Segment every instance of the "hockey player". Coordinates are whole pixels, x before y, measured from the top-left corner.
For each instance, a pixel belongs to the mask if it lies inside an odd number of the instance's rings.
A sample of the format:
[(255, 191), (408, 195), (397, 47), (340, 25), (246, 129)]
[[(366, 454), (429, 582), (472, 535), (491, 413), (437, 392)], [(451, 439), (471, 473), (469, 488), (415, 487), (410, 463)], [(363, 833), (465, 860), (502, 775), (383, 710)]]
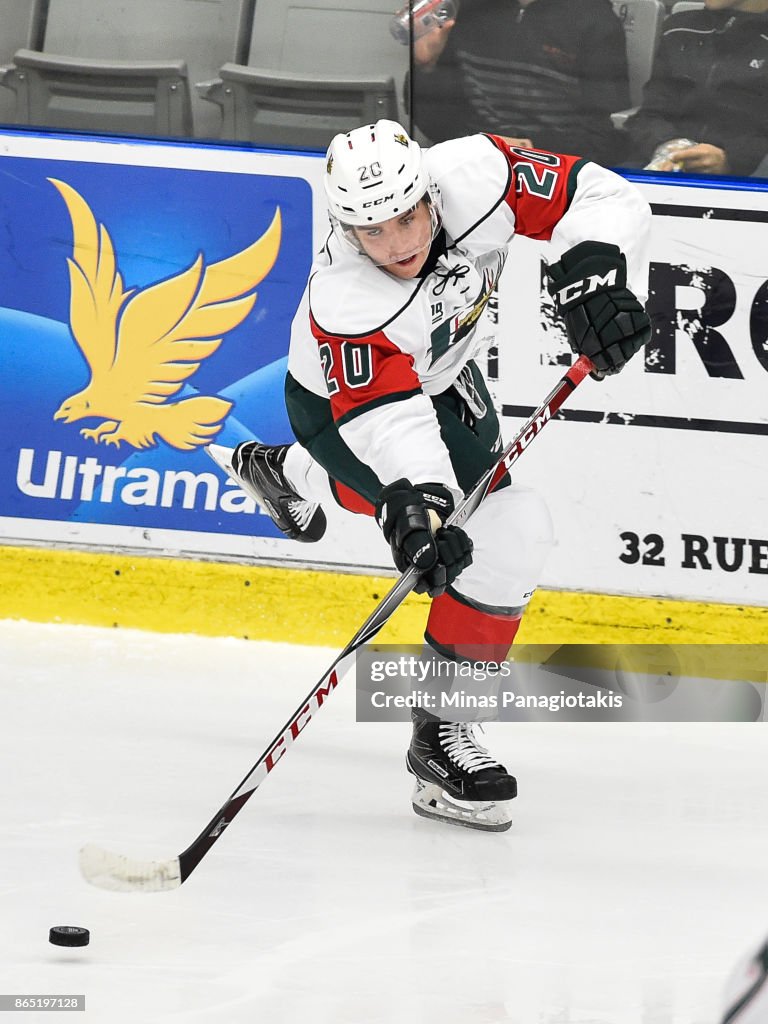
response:
[[(493, 464), (502, 446), (499, 421), (476, 359), (492, 340), (482, 314), (499, 279), (514, 234), (551, 241), (550, 289), (565, 319), (572, 348), (591, 357), (598, 376), (618, 372), (651, 336), (642, 301), (646, 288), (645, 246), (651, 214), (636, 189), (616, 175), (580, 158), (517, 148), (501, 137), (483, 134), (445, 142), (423, 151), (396, 122), (383, 120), (335, 137), (329, 148), (324, 182), (332, 229), (315, 263), (292, 330), (286, 385), (286, 404), (298, 445), (274, 447), (248, 442), (231, 451), (213, 446), (211, 452), (264, 507), (287, 536), (306, 541), (319, 539), (326, 526), (320, 503), (334, 499), (347, 510), (375, 515), (400, 572), (413, 563), (422, 571), (419, 589), (433, 596), (425, 638), (436, 658), (499, 662), (507, 655), (553, 539), (548, 511), (535, 492), (506, 481), (479, 506), (464, 530), (443, 525), (458, 498)], [(477, 742), (471, 723), (445, 721), (415, 711), (407, 767), (417, 780), (412, 803), (416, 813), (495, 832), (510, 827), (509, 802), (516, 794), (516, 779)]]

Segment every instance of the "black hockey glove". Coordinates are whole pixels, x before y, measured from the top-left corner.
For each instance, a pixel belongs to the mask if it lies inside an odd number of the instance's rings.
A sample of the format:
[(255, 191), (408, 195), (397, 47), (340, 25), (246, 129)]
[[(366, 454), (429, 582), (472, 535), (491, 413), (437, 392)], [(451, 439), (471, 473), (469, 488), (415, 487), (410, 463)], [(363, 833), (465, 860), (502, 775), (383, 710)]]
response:
[(550, 281), (548, 288), (564, 318), (572, 351), (579, 355), (584, 354), (593, 362), (596, 372), (591, 375), (601, 380), (604, 375), (618, 373), (630, 358), (646, 344), (651, 336), (650, 320), (642, 305), (626, 285), (626, 259), (616, 245), (586, 240), (564, 253), (559, 261), (548, 267)]
[(391, 548), (394, 561), (399, 571), (404, 572), (412, 565), (422, 571), (421, 578), (414, 588), (417, 593), (427, 592), (432, 597), (438, 597), (472, 561), (473, 542), (464, 531), (457, 527), (440, 527), (433, 534), (429, 514), (432, 509), (443, 523), (454, 509), (452, 493), (442, 485), (430, 483), (413, 486), (407, 479), (400, 479), (382, 489), (375, 507), (376, 520)]

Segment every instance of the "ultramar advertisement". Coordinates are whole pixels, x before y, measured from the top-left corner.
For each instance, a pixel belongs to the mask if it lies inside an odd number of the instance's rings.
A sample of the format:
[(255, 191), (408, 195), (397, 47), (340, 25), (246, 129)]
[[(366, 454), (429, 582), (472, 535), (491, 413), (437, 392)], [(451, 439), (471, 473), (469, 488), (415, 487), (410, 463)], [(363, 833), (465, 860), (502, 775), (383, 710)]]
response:
[(302, 175), (255, 173), (232, 153), (214, 154), (215, 168), (178, 169), (172, 163), (185, 155), (183, 148), (38, 140), (39, 157), (14, 157), (12, 141), (3, 156), (3, 238), (0, 279), (3, 415), (1, 462), (5, 533), (12, 537), (136, 545), (139, 540), (164, 549), (218, 547), (205, 536), (280, 537), (268, 517), (220, 473), (203, 450), (211, 440), (230, 445), (250, 436), (282, 441), (290, 438), (282, 391), (290, 323), (302, 293), (312, 254), (312, 190)]

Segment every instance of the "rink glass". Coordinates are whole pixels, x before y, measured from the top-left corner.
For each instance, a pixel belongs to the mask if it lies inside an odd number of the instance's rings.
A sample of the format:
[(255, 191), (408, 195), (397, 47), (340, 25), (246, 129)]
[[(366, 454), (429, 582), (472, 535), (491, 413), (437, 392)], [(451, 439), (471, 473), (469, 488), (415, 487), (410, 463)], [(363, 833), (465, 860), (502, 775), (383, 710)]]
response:
[[(357, 126), (367, 118), (362, 109), (345, 116), (334, 113), (332, 93), (322, 83), (338, 77), (340, 67), (351, 80), (380, 79), (382, 88), (369, 96), (379, 115), (399, 119), (424, 144), (441, 141), (450, 134), (465, 134), (455, 125), (440, 137), (425, 135), (412, 116), (425, 106), (417, 84), (424, 79), (408, 71), (422, 51), (413, 45), (432, 44), (470, 14), (454, 0), (412, 0), (411, 5), (346, 11), (332, 5), (300, 8), (288, 0), (222, 0), (208, 4), (180, 0), (17, 0), (0, 6), (0, 63), (5, 69), (0, 81), (0, 125), (111, 134), (242, 142), (269, 147), (324, 150), (335, 132)], [(274, 81), (268, 86), (253, 77), (253, 67), (267, 76), (310, 76), (311, 84), (295, 97), (295, 109), (281, 115), (279, 105), (288, 102)], [(523, 126), (493, 123), (492, 112), (482, 129), (514, 137), (527, 135)], [(86, 73), (90, 74), (87, 96), (76, 98), (64, 76)], [(126, 61), (134, 69), (149, 62), (166, 69), (121, 77), (118, 64)], [(614, 12), (621, 21), (632, 22), (631, 5), (615, 2)], [(70, 63), (67, 70), (55, 62), (38, 68), (32, 58), (40, 53), (45, 61), (61, 58)], [(627, 30), (631, 68), (638, 42)], [(586, 135), (577, 152), (590, 158), (590, 140)], [(439, 101), (449, 109), (456, 98), (443, 92)], [(97, 73), (86, 68), (90, 61), (112, 69)], [(317, 97), (329, 97), (318, 115)]]

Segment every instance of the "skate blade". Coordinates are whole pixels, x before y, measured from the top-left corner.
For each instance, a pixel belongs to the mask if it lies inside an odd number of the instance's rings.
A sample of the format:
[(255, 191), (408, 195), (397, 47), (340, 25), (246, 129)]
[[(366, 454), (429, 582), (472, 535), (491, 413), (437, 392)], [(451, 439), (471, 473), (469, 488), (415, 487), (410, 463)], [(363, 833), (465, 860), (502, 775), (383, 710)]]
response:
[(416, 784), (412, 797), (412, 806), (415, 813), (420, 816), (471, 829), (493, 832), (505, 832), (511, 827), (512, 821), (509, 811), (510, 801), (489, 802), (469, 801), (460, 802), (447, 796), (440, 787), (417, 778)]
[[(224, 471), (231, 477), (233, 473), (232, 464), (232, 456), (235, 449), (215, 444), (208, 444), (204, 449), (211, 459)], [(237, 479), (233, 475), (232, 479)]]

